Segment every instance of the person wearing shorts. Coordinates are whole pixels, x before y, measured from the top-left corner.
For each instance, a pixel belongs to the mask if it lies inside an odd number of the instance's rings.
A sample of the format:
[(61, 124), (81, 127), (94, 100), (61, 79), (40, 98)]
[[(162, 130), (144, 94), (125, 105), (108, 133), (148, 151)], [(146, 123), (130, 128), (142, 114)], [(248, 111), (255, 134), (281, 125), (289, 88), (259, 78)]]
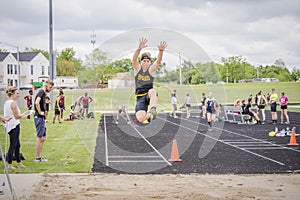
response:
[(262, 124), (265, 124), (266, 117), (265, 112), (265, 108), (267, 104), (267, 101), (265, 97), (264, 96), (263, 94), (262, 96), (262, 91), (259, 91), (257, 95), (257, 108), (258, 106), (257, 113), (258, 116), (261, 110), (262, 116)]
[(284, 122), (284, 117), (286, 118), (286, 122), (285, 122), (286, 124), (290, 124), (288, 113), (287, 108), (288, 101), (288, 97), (285, 94), (285, 92), (281, 92), (281, 97), (279, 99), (281, 107), (281, 124), (283, 124)]
[(130, 124), (130, 117), (129, 117), (127, 109), (125, 105), (120, 105), (122, 106), (118, 106), (117, 109), (117, 114), (115, 124), (118, 124), (119, 123), (119, 119), (121, 114), (124, 113), (127, 121), (127, 124)]
[[(150, 53), (146, 52), (142, 53), (141, 58), (139, 63), (139, 57), (141, 50), (147, 47), (148, 40), (145, 38), (141, 38), (139, 41), (139, 45), (134, 54), (132, 60), (132, 65), (134, 69), (135, 83), (136, 106), (135, 110), (136, 120), (140, 122), (146, 123), (150, 119), (154, 120), (157, 114), (156, 107), (158, 103), (158, 98), (157, 91), (153, 87), (153, 83), (155, 74), (159, 67), (161, 63), (163, 55), (163, 52), (167, 46), (167, 44), (165, 41), (161, 41), (158, 46), (159, 53), (156, 60), (152, 65), (151, 57)], [(150, 113), (148, 113), (148, 106), (150, 106)]]
[(177, 114), (176, 116), (177, 107), (177, 103), (176, 90), (173, 90), (172, 94), (171, 95), (172, 112), (170, 115), (171, 117), (178, 118)]
[(275, 93), (275, 88), (273, 88), (270, 95), (270, 101), (269, 101), (271, 109), (272, 121), (271, 125), (272, 124), (277, 124), (277, 108), (276, 110), (277, 104), (278, 96), (276, 92)]
[(184, 100), (185, 103), (187, 114), (186, 118), (190, 118), (190, 116), (191, 110), (190, 112), (191, 107), (190, 98), (189, 94), (186, 94), (185, 101)]
[(206, 99), (205, 104), (206, 109), (207, 121), (209, 125), (209, 128), (212, 128), (213, 115), (217, 114), (216, 113), (215, 107), (214, 103), (215, 105), (215, 99), (214, 101), (213, 94), (211, 93), (209, 93)]
[(35, 98), (34, 105), (35, 112), (34, 117), (34, 121), (36, 129), (37, 140), (36, 141), (36, 158), (33, 162), (38, 162), (47, 161), (41, 157), (43, 145), (46, 139), (46, 134), (45, 117), (46, 105), (45, 107), (46, 101), (46, 95), (51, 91), (54, 84), (51, 80), (47, 80), (44, 84), (43, 88), (39, 90)]
[(258, 116), (255, 112), (253, 112), (251, 108), (252, 104), (252, 98), (248, 98), (248, 102), (245, 107), (244, 114), (247, 114), (253, 118), (254, 116), (254, 118), (257, 122), (257, 124), (261, 124), (261, 122)]

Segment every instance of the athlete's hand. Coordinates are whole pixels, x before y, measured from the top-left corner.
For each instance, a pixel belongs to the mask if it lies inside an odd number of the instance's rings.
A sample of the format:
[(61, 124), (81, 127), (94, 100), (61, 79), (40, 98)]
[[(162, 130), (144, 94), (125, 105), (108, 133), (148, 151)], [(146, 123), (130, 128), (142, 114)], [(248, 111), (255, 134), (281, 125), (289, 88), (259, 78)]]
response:
[(159, 51), (164, 51), (167, 46), (167, 42), (165, 41), (160, 41), (159, 45), (158, 46)]
[(140, 40), (139, 38), (139, 47), (137, 48), (142, 49), (147, 47), (146, 43), (149, 41), (145, 38), (141, 38)]

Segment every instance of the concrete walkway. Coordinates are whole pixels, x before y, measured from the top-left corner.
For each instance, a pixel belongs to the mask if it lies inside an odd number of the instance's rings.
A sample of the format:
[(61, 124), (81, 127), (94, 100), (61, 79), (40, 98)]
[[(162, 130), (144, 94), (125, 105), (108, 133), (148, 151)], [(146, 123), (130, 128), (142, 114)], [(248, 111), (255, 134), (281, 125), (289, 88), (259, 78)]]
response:
[[(39, 184), (43, 177), (43, 174), (10, 174), (10, 177), (12, 184), (13, 189), (18, 200), (19, 199), (29, 199), (30, 193), (34, 190), (35, 186), (39, 185)], [(13, 199), (13, 196), (10, 191), (10, 187), (8, 183), (8, 181), (5, 175), (1, 174), (0, 176), (1, 186), (0, 190), (2, 190), (4, 194), (0, 195), (0, 200), (4, 199), (6, 200)], [(5, 185), (6, 186), (2, 186), (4, 181)]]

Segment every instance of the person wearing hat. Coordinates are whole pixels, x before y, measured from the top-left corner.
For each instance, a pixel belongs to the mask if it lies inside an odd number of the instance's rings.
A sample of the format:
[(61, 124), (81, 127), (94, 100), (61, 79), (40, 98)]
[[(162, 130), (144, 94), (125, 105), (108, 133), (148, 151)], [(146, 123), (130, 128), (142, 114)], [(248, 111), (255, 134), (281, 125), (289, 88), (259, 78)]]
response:
[[(141, 38), (139, 41), (139, 45), (134, 54), (132, 60), (132, 65), (134, 69), (135, 83), (136, 106), (135, 110), (136, 114), (136, 119), (140, 122), (146, 122), (150, 119), (154, 120), (157, 114), (156, 107), (158, 103), (158, 98), (157, 91), (153, 87), (154, 77), (157, 70), (161, 63), (163, 55), (163, 52), (167, 46), (167, 43), (164, 41), (160, 41), (158, 48), (159, 52), (156, 61), (152, 63), (150, 53), (146, 52), (142, 53), (140, 59), (140, 63), (138, 59), (141, 51), (141, 50), (147, 47), (148, 40), (145, 38)], [(148, 114), (148, 105), (150, 107), (150, 111)]]

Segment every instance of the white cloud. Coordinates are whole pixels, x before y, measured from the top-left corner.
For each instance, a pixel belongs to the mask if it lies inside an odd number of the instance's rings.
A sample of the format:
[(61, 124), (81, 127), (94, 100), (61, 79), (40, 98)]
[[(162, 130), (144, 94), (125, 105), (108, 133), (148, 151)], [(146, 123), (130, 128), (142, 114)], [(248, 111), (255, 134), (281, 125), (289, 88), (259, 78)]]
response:
[[(279, 58), (283, 59), (290, 68), (295, 66), (300, 67), (300, 2), (291, 0), (267, 0), (263, 1), (257, 0), (250, 1), (236, 0), (212, 0), (208, 1), (190, 0), (186, 1), (176, 0), (163, 1), (159, 0), (148, 1), (144, 0), (105, 0), (101, 1), (93, 0), (65, 0), (61, 1), (53, 1), (54, 33), (54, 49), (61, 50), (71, 46), (83, 60), (85, 54), (91, 53), (92, 44), (90, 42), (93, 28), (96, 35), (96, 45), (99, 45), (108, 39), (118, 34), (131, 30), (144, 27), (158, 27), (179, 32), (197, 42), (209, 55), (213, 60), (218, 61), (223, 57), (235, 55), (243, 55), (250, 63), (272, 64)], [(21, 1), (13, 0), (11, 1), (2, 1), (0, 9), (0, 33), (1, 41), (20, 46), (21, 48), (30, 47), (48, 50), (48, 43), (49, 1), (31, 0)]]

